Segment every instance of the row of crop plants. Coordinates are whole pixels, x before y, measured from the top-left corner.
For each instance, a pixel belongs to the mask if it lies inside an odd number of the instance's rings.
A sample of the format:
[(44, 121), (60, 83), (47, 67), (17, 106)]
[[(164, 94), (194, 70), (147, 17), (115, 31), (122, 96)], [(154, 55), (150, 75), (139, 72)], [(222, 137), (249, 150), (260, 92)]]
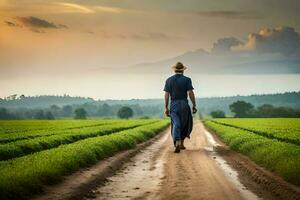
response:
[(67, 144), (75, 142), (86, 138), (93, 137), (110, 134), (116, 132), (133, 128), (147, 124), (153, 123), (158, 120), (130, 120), (128, 121), (123, 121), (116, 124), (111, 124), (109, 123), (106, 125), (85, 128), (77, 129), (70, 129), (63, 132), (59, 131), (60, 132), (53, 132), (56, 134), (47, 135), (43, 134), (43, 137), (39, 137), (29, 138), (8, 143), (0, 144), (0, 160), (5, 160), (23, 156), (28, 154), (33, 153), (47, 149), (51, 149), (63, 144)]
[[(227, 144), (234, 150), (246, 155), (252, 160), (258, 164), (281, 176), (286, 180), (300, 186), (300, 146), (296, 144), (291, 143), (278, 140), (276, 137), (272, 138), (266, 137), (253, 131), (249, 131), (252, 127), (259, 131), (259, 123), (254, 119), (250, 122), (246, 120), (242, 122), (234, 119), (228, 119), (227, 121), (221, 120), (220, 121), (213, 119), (215, 120), (205, 120), (204, 122), (207, 127), (214, 132)], [(270, 134), (278, 135), (279, 134), (272, 130), (272, 123), (276, 123), (279, 121), (276, 120), (272, 122), (268, 120), (269, 128), (265, 128), (264, 131)], [(284, 136), (293, 138), (295, 136), (290, 136), (290, 131), (280, 133)], [(281, 123), (285, 123), (285, 121), (290, 119), (281, 119)], [(249, 127), (249, 130), (243, 129), (243, 127)], [(289, 130), (289, 125), (284, 129)], [(252, 125), (247, 126), (247, 123)], [(278, 124), (273, 126), (279, 126)], [(292, 130), (295, 127), (291, 127)]]
[[(69, 144), (64, 144), (57, 147), (16, 158), (11, 159), (4, 161), (0, 161), (0, 199), (23, 199), (29, 197), (27, 196), (42, 190), (43, 185), (54, 183), (61, 179), (62, 176), (70, 173), (82, 167), (91, 165), (102, 159), (113, 155), (119, 151), (132, 148), (137, 144), (148, 139), (164, 129), (169, 125), (169, 120), (138, 120), (134, 122), (139, 125), (133, 126), (133, 124), (122, 130), (113, 130), (113, 134), (92, 136)], [(86, 133), (82, 135), (89, 134), (90, 133)]]
[[(92, 128), (98, 129), (103, 126), (106, 125), (114, 125), (127, 123), (134, 122), (151, 121), (151, 120), (104, 120), (97, 123), (83, 123), (84, 121), (85, 120), (79, 121), (75, 124), (74, 122), (69, 122), (72, 121), (76, 121), (74, 120), (69, 120), (64, 123), (58, 120), (53, 121), (58, 123), (57, 124), (55, 128), (51, 126), (47, 128), (47, 125), (41, 129), (26, 131), (21, 130), (17, 132), (0, 134), (0, 144), (12, 142), (20, 140), (31, 139), (33, 138), (49, 136), (54, 135), (71, 133), (84, 131), (85, 130), (94, 129)], [(29, 123), (27, 126), (29, 127), (35, 123)], [(152, 121), (155, 120), (156, 119), (152, 119)], [(73, 124), (73, 126), (70, 125)], [(3, 126), (6, 127), (6, 125)], [(52, 120), (47, 120), (50, 121)]]
[(69, 128), (74, 128), (79, 127), (77, 128), (88, 126), (111, 123), (120, 121), (122, 120), (0, 120), (0, 135), (8, 133), (22, 133), (35, 131), (42, 130), (57, 130)]
[(300, 120), (296, 118), (287, 119), (279, 118), (267, 118), (259, 119), (261, 118), (253, 119), (249, 119), (237, 118), (235, 119), (213, 119), (212, 121), (223, 125), (241, 129), (253, 132), (260, 135), (273, 139), (298, 145), (300, 145)]

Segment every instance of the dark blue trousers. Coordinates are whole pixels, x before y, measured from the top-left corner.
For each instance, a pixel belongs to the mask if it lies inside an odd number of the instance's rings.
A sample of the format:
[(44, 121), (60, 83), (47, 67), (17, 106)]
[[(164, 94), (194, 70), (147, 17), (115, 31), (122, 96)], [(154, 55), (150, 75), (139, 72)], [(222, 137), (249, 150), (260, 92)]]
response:
[(187, 136), (189, 139), (190, 134), (192, 130), (193, 124), (192, 116), (190, 107), (188, 103), (188, 100), (171, 100), (170, 108), (171, 124), (171, 132), (174, 144), (175, 144), (176, 140), (184, 140)]

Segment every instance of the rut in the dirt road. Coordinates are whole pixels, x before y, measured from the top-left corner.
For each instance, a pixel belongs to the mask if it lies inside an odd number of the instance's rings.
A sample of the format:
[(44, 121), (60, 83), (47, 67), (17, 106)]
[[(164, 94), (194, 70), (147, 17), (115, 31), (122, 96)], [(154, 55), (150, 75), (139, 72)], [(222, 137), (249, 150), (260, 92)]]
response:
[[(173, 150), (172, 140), (169, 133), (134, 157), (131, 162), (126, 164), (115, 176), (111, 177), (106, 184), (93, 191), (95, 195), (93, 198), (100, 199), (170, 199), (174, 200), (189, 199), (247, 199), (247, 196), (243, 196), (243, 191), (231, 182), (218, 165), (209, 151), (205, 149), (212, 148), (205, 136), (203, 125), (199, 122), (195, 126), (190, 140), (186, 140), (185, 144), (187, 149), (178, 154), (174, 154)], [(254, 194), (252, 197), (257, 198)]]

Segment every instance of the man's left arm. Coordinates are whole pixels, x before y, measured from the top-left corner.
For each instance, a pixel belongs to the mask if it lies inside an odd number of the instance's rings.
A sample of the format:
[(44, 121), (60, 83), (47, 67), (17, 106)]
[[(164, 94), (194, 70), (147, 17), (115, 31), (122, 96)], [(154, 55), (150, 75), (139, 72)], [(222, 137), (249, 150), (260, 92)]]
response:
[(189, 90), (188, 93), (190, 99), (193, 105), (192, 108), (192, 112), (195, 113), (197, 112), (196, 106), (196, 102), (195, 97), (193, 90)]
[(193, 88), (191, 79), (189, 77), (188, 82), (187, 88), (189, 97), (193, 105), (192, 108), (192, 112), (195, 113), (197, 112), (196, 105), (195, 95), (193, 91), (194, 88)]

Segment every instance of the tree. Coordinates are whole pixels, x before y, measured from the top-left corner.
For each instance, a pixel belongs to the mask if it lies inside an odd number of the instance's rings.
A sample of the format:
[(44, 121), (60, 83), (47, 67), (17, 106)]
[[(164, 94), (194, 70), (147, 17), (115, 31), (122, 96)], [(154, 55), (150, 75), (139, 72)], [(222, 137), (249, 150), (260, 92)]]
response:
[(133, 104), (135, 105), (131, 105), (132, 110), (133, 109), (136, 116), (142, 116), (144, 114), (142, 109), (140, 105), (138, 104)]
[(266, 117), (266, 118), (270, 117), (274, 117), (274, 113), (275, 109), (274, 106), (273, 106), (269, 104), (264, 104), (262, 105), (257, 107), (256, 110), (256, 116), (259, 117)]
[(215, 110), (217, 111), (213, 111), (209, 114), (214, 118), (225, 118), (226, 117), (224, 112), (220, 110)]
[(289, 107), (278, 107), (276, 108), (275, 108), (273, 113), (273, 117), (300, 117), (300, 111)]
[(235, 113), (234, 117), (241, 118), (246, 117), (250, 117), (254, 107), (252, 104), (244, 101), (237, 101), (233, 103), (229, 106), (229, 107), (231, 111), (231, 112)]
[(33, 119), (45, 119), (45, 115), (43, 110), (39, 109), (41, 110), (38, 110), (35, 112), (33, 117), (35, 118)]
[(85, 109), (81, 108), (77, 108), (76, 110), (75, 108), (74, 114), (75, 112), (75, 117), (73, 118), (78, 119), (86, 119), (87, 115), (87, 113)]
[(63, 110), (63, 115), (66, 116), (71, 116), (72, 114), (73, 109), (72, 106), (68, 105), (64, 106), (63, 105), (62, 112)]
[(107, 105), (109, 104), (104, 103), (102, 106), (102, 112), (104, 116), (111, 116), (112, 114), (112, 110), (111, 106)]
[(13, 94), (15, 95), (11, 95), (7, 97), (6, 96), (6, 100), (16, 100), (17, 96), (17, 94)]
[(123, 107), (119, 109), (117, 115), (118, 113), (118, 117), (123, 119), (127, 119), (133, 116), (133, 111), (130, 107), (124, 106), (126, 107)]
[(14, 119), (15, 118), (11, 113), (10, 114), (6, 108), (0, 108), (0, 118), (1, 120), (5, 119), (3, 120), (10, 119)]
[(52, 105), (50, 108), (51, 112), (55, 115), (58, 115), (60, 110), (60, 107), (56, 105)]
[(46, 111), (45, 118), (49, 120), (54, 120), (55, 118), (53, 115), (49, 110), (47, 113)]

